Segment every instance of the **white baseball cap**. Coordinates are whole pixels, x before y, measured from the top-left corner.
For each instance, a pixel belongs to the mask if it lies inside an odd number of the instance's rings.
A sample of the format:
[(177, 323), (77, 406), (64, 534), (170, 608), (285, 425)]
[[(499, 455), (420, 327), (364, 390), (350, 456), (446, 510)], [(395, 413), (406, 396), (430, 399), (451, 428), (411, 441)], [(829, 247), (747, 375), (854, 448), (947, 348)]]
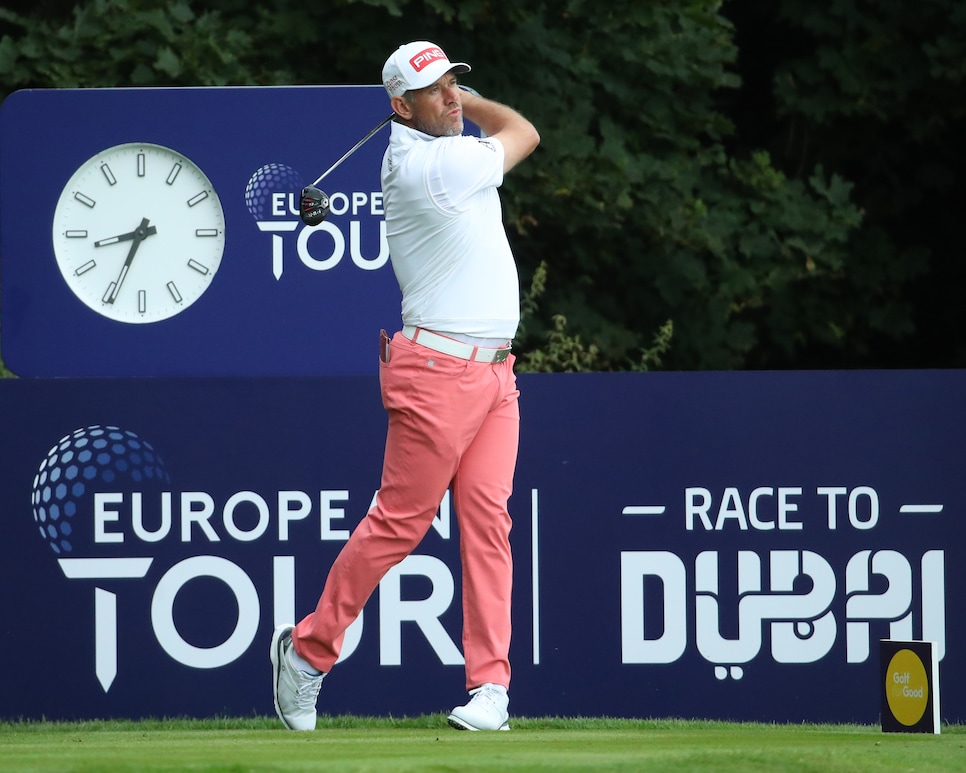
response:
[(461, 74), (472, 70), (468, 64), (460, 62), (451, 62), (439, 45), (426, 41), (415, 41), (399, 47), (387, 60), (382, 71), (383, 83), (390, 97), (401, 95), (407, 91), (423, 88), (434, 83), (441, 77), (451, 71)]

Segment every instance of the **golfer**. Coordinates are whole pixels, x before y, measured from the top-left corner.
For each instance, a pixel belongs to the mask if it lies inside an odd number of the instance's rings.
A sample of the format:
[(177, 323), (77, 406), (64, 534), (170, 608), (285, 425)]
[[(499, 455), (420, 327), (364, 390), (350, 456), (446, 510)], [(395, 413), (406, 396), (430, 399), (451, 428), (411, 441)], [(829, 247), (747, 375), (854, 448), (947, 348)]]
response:
[[(450, 488), (459, 528), (462, 571), (463, 645), (468, 702), (453, 709), (447, 720), (455, 729), (509, 730), (509, 713), (512, 560), (509, 539), (511, 520), (507, 509), (518, 451), (519, 407), (510, 343), (519, 323), (519, 280), (503, 224), (498, 190), (506, 173), (535, 150), (540, 138), (532, 123), (510, 108), (460, 89), (457, 78), (471, 66), (450, 60), (438, 45), (420, 40), (400, 47), (385, 61), (383, 79), (395, 116), (381, 174), (387, 235), (392, 265), (402, 293), (402, 328), (389, 339), (383, 331), (380, 349), (380, 386), (389, 424), (380, 487), (373, 507), (352, 534), (331, 567), (316, 609), (297, 624), (277, 627), (271, 644), (276, 712), (287, 727), (294, 730), (314, 730), (321, 682), (337, 662), (345, 634), (386, 572), (412, 552), (429, 529), (445, 492)], [(484, 139), (463, 135), (464, 117), (481, 128)]]

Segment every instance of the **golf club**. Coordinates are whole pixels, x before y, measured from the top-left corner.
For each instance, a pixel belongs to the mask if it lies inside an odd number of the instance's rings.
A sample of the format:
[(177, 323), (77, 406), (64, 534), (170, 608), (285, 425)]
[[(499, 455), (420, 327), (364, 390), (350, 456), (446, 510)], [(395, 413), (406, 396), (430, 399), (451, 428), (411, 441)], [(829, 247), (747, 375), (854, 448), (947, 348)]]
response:
[(392, 120), (395, 114), (393, 113), (384, 119), (323, 173), (311, 184), (303, 188), (300, 195), (300, 218), (305, 225), (314, 226), (322, 222), (329, 213), (329, 197), (317, 187), (320, 182), (340, 165), (351, 155)]

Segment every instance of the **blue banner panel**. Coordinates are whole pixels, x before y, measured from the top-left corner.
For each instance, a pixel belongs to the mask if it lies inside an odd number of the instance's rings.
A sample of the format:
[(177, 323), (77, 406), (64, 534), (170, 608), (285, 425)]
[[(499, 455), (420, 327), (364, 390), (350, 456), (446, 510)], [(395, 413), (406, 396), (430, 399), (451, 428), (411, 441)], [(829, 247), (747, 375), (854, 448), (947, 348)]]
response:
[[(331, 215), (317, 227), (304, 227), (297, 214), (300, 188), (315, 180), (391, 112), (382, 86), (314, 87), (153, 88), (26, 90), (13, 93), (0, 106), (0, 240), (4, 362), (16, 373), (32, 377), (319, 375), (376, 373), (367, 331), (399, 322), (399, 292), (388, 259), (379, 172), (390, 129), (385, 127), (319, 184), (331, 199)], [(133, 251), (133, 235), (143, 221), (144, 234)]]
[[(514, 517), (513, 714), (704, 718), (736, 720), (878, 723), (881, 697), (880, 639), (936, 641), (942, 679), (942, 721), (966, 722), (966, 624), (956, 611), (966, 603), (966, 527), (962, 473), (966, 419), (966, 371), (521, 375), (522, 441), (511, 511)], [(298, 619), (313, 608), (328, 568), (377, 491), (386, 421), (375, 375), (310, 378), (200, 379), (47, 379), (0, 381), (0, 602), (2, 610), (0, 718), (64, 718), (273, 714), (268, 647), (274, 624)], [(448, 497), (419, 549), (388, 574), (347, 636), (343, 659), (323, 684), (321, 712), (400, 715), (445, 711), (464, 701), (457, 522)]]

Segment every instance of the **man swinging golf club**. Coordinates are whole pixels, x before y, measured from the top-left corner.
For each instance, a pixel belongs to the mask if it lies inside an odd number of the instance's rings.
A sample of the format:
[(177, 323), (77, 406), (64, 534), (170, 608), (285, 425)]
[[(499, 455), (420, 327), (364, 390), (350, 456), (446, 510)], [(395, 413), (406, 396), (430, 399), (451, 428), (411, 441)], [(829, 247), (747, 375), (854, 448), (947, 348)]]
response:
[[(458, 76), (471, 70), (466, 63), (451, 62), (440, 47), (424, 40), (403, 45), (386, 60), (382, 77), (395, 116), (381, 174), (387, 237), (393, 268), (402, 293), (402, 329), (389, 339), (383, 331), (380, 349), (380, 385), (389, 421), (380, 488), (374, 505), (355, 530), (330, 569), (316, 608), (296, 625), (278, 626), (271, 642), (275, 707), (285, 726), (296, 731), (315, 729), (320, 685), (338, 659), (345, 634), (386, 572), (412, 552), (429, 528), (448, 487), (459, 524), (462, 570), (463, 644), (468, 702), (453, 709), (448, 719), (454, 728), (471, 730), (508, 730), (509, 645), (512, 562), (509, 541), (511, 520), (507, 510), (518, 449), (519, 407), (510, 343), (519, 323), (519, 281), (503, 224), (498, 189), (506, 173), (535, 150), (540, 138), (532, 124), (512, 109), (459, 88)], [(462, 135), (464, 116), (480, 127), (485, 139)]]

